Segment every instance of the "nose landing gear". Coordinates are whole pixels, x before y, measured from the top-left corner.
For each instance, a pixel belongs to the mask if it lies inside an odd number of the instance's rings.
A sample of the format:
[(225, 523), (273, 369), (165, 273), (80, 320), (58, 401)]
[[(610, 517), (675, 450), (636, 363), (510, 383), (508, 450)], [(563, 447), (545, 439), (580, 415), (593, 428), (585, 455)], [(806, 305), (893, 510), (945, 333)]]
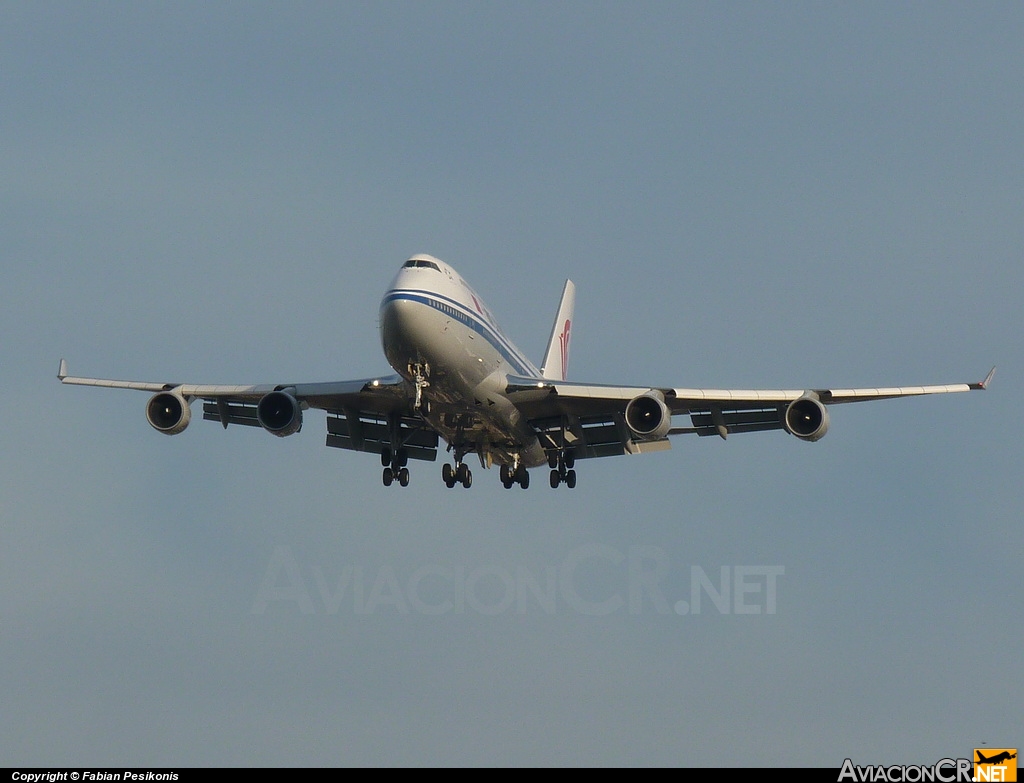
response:
[(423, 389), (429, 387), (430, 383), (428, 379), (430, 372), (430, 365), (425, 363), (420, 363), (410, 364), (408, 368), (410, 373), (413, 377), (414, 382), (415, 394), (413, 408), (416, 413), (426, 416), (430, 414), (430, 408), (429, 401), (423, 399)]

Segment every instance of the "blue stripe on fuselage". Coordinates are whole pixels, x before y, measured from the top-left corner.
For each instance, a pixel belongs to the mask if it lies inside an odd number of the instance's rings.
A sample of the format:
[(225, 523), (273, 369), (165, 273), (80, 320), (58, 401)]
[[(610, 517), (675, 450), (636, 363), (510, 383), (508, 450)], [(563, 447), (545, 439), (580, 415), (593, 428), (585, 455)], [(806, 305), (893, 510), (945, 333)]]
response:
[(453, 318), (482, 336), (489, 342), (517, 373), (527, 376), (537, 375), (537, 370), (531, 367), (530, 363), (516, 352), (508, 341), (489, 324), (484, 321), (458, 301), (433, 292), (418, 290), (390, 291), (383, 299), (381, 306), (397, 300), (411, 301), (428, 306)]

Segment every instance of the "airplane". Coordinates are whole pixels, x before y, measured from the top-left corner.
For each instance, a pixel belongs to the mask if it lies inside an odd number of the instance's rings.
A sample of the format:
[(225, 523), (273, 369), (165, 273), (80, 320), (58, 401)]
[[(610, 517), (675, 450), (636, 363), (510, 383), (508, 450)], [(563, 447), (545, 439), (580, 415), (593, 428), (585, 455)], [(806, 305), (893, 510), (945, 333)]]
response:
[(981, 764), (988, 764), (997, 765), (1004, 761), (1016, 758), (1016, 753), (1010, 753), (1007, 751), (1003, 751), (991, 758), (987, 758), (982, 754), (980, 750), (975, 750), (978, 757), (976, 763)]
[[(384, 486), (410, 484), (409, 459), (435, 461), (442, 438), (453, 461), (443, 463), (441, 474), (446, 487), (471, 487), (474, 476), (465, 459), (474, 453), (485, 470), (498, 465), (502, 486), (528, 488), (531, 468), (547, 465), (551, 488), (577, 486), (576, 460), (670, 449), (669, 437), (685, 433), (709, 436), (781, 429), (808, 443), (820, 440), (829, 429), (829, 404), (986, 389), (996, 368), (979, 383), (856, 389), (733, 390), (590, 384), (567, 380), (576, 288), (570, 279), (565, 282), (540, 369), (508, 339), (481, 298), (452, 266), (428, 254), (417, 254), (402, 265), (380, 303), (379, 318), (383, 354), (397, 375), (334, 382), (249, 385), (208, 385), (122, 381), (70, 376), (66, 360), (60, 360), (58, 379), (65, 384), (140, 390), (153, 394), (145, 408), (148, 423), (160, 433), (178, 435), (190, 424), (192, 400), (202, 399), (203, 419), (230, 425), (256, 426), (282, 438), (301, 430), (305, 411), (312, 408), (326, 411), (326, 446), (379, 454)], [(674, 426), (673, 417), (689, 415), (689, 426)]]

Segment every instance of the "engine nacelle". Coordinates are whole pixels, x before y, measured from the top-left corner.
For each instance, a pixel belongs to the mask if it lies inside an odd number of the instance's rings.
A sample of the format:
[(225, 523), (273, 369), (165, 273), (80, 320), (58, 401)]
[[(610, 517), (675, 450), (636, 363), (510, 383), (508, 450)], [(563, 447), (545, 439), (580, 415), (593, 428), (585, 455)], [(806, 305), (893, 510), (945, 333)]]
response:
[(189, 401), (176, 391), (156, 393), (148, 402), (146, 408), (146, 418), (150, 425), (159, 432), (169, 435), (178, 434), (187, 428), (191, 418), (191, 412)]
[(784, 426), (787, 431), (802, 440), (813, 442), (820, 440), (827, 433), (829, 425), (829, 415), (827, 409), (815, 395), (806, 394), (787, 405), (784, 418)]
[(302, 423), (302, 410), (301, 405), (295, 397), (284, 391), (273, 391), (262, 397), (257, 405), (257, 419), (260, 425), (269, 432), (280, 437), (284, 437), (293, 434), (301, 429)]
[(672, 423), (671, 414), (660, 391), (652, 390), (635, 398), (628, 403), (625, 410), (625, 420), (627, 425), (636, 438), (640, 440), (659, 440), (666, 437)]

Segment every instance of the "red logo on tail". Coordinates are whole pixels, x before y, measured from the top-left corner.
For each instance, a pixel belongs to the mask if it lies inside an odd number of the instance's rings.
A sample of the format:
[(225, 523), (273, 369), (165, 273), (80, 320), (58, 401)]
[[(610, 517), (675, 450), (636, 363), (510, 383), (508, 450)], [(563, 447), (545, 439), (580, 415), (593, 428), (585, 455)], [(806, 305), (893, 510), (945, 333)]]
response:
[(567, 366), (569, 342), (570, 338), (571, 320), (566, 320), (564, 324), (563, 330), (559, 335), (561, 358), (561, 380), (566, 380), (567, 376)]

